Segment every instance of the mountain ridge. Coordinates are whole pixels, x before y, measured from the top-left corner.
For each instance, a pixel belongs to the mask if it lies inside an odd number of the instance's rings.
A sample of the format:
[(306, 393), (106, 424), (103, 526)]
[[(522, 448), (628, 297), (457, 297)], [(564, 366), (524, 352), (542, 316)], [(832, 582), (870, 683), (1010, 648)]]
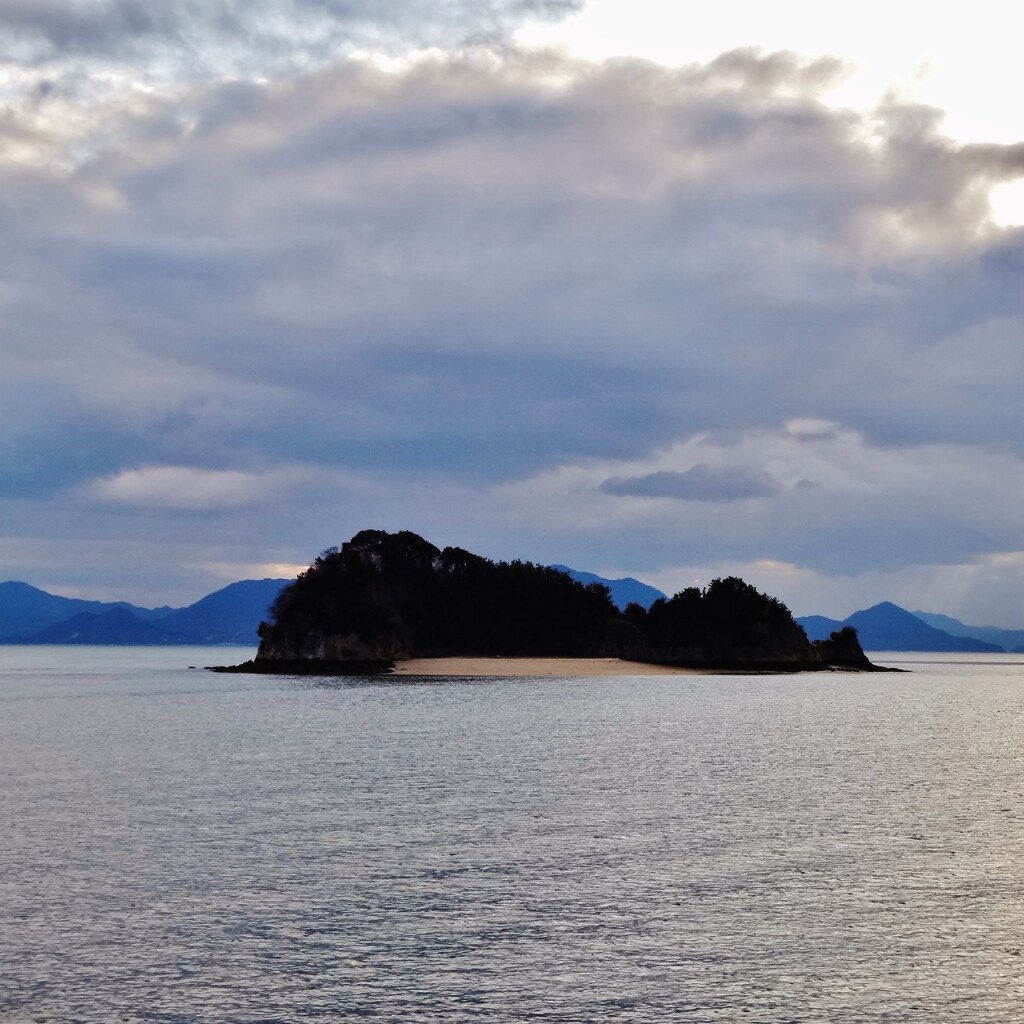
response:
[(165, 609), (145, 609), (122, 601), (108, 602), (65, 597), (49, 593), (22, 581), (0, 581), (0, 643), (11, 642), (11, 638), (42, 630), (80, 614), (102, 614), (115, 609), (126, 609), (141, 620), (163, 617)]
[[(290, 580), (268, 578), (233, 582), (182, 608), (162, 607), (148, 609), (123, 601), (107, 602), (54, 595), (25, 582), (14, 580), (0, 582), (0, 644), (256, 645), (258, 623), (267, 618), (272, 604)], [(1024, 630), (968, 625), (952, 617), (933, 612), (909, 611), (887, 600), (839, 620), (815, 614), (795, 618), (811, 641), (822, 640), (846, 626), (857, 628), (864, 649), (996, 653), (1024, 653)], [(556, 563), (550, 567), (585, 585), (596, 583), (607, 588), (612, 602), (621, 612), (632, 602), (648, 610), (656, 600), (667, 600), (666, 594), (634, 578), (611, 579)]]
[(621, 612), (631, 603), (637, 603), (647, 611), (657, 599), (667, 599), (668, 595), (659, 590), (632, 577), (613, 579), (605, 578), (593, 573), (573, 569), (561, 564), (553, 564), (550, 568), (563, 572), (578, 582), (585, 584), (597, 583), (607, 588), (613, 603)]
[(281, 591), (291, 581), (268, 578), (233, 582), (183, 608), (144, 609), (124, 602), (87, 601), (53, 595), (19, 581), (0, 582), (0, 644), (102, 644), (139, 646), (158, 645), (256, 645), (258, 626)]
[(930, 625), (912, 613), (889, 601), (884, 601), (865, 609), (855, 612), (842, 621), (820, 616), (797, 617), (796, 622), (803, 627), (810, 640), (820, 639), (832, 631), (848, 626), (856, 630), (862, 646), (865, 650), (880, 651), (925, 651), (955, 653), (961, 652), (990, 653), (1005, 653), (1004, 648), (996, 644), (965, 636), (956, 636)]
[(1011, 653), (1024, 653), (1024, 629), (1010, 629), (992, 626), (972, 626), (950, 616), (938, 613), (915, 610), (912, 614), (934, 627), (942, 630), (954, 636), (966, 637), (998, 645)]

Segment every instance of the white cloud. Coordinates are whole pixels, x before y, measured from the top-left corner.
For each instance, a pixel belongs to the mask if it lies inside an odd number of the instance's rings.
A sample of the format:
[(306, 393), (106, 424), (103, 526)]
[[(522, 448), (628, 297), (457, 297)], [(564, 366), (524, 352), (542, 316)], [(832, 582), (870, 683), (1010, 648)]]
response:
[(194, 511), (234, 509), (250, 506), (267, 497), (268, 483), (267, 478), (237, 471), (217, 471), (177, 466), (156, 466), (123, 471), (110, 478), (98, 481), (89, 488), (91, 495), (102, 501), (141, 507), (169, 508)]
[(222, 513), (263, 508), (273, 504), (283, 508), (290, 508), (317, 495), (334, 498), (343, 493), (358, 493), (367, 489), (354, 475), (308, 466), (285, 466), (255, 471), (218, 470), (189, 466), (158, 465), (123, 470), (111, 476), (91, 482), (78, 491), (84, 500), (129, 507), (154, 512), (172, 512), (176, 511)]
[(625, 55), (639, 56), (669, 65), (707, 62), (720, 53), (739, 47), (794, 51), (806, 56), (829, 54), (845, 58), (849, 72), (831, 89), (830, 100), (838, 107), (867, 109), (886, 94), (946, 111), (946, 129), (958, 138), (1015, 142), (1021, 138), (1017, 102), (1023, 82), (1016, 33), (995, 28), (1009, 25), (1007, 5), (999, 0), (979, 0), (967, 11), (960, 5), (937, 5), (918, 0), (903, 0), (899, 4), (870, 0), (854, 5), (821, 4), (807, 0), (778, 0), (770, 5), (752, 0), (721, 0), (695, 17), (685, 4), (668, 5), (660, 0), (589, 0), (582, 12), (559, 23), (529, 25), (516, 34), (522, 44), (560, 46), (575, 54), (598, 60)]
[(202, 569), (220, 579), (226, 584), (243, 579), (293, 579), (310, 567), (309, 563), (216, 561), (202, 564)]

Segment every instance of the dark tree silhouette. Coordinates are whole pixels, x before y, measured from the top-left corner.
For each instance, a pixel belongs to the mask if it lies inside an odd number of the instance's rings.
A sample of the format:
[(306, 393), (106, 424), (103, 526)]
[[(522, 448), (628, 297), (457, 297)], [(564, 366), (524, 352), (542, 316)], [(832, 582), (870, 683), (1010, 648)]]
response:
[(261, 624), (258, 663), (384, 665), (402, 658), (476, 655), (589, 657), (616, 656), (659, 663), (752, 669), (819, 667), (834, 655), (837, 664), (854, 665), (860, 650), (855, 636), (834, 637), (824, 645), (812, 646), (786, 606), (736, 577), (713, 580), (704, 590), (692, 587), (654, 603), (648, 611), (633, 603), (620, 614), (603, 585), (578, 583), (564, 572), (522, 561), (494, 562), (454, 546), (441, 550), (414, 533), (365, 530), (337, 549), (328, 549), (279, 596), (271, 611), (271, 622)]

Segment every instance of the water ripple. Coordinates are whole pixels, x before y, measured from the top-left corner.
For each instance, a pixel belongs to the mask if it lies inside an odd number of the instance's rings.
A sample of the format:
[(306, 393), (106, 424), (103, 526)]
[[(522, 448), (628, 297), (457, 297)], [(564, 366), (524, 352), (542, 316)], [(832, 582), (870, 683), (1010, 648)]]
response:
[(912, 677), (736, 677), (457, 682), (397, 687), (372, 681), (330, 687), (280, 679), (237, 681), (142, 664), (77, 674), (72, 660), (42, 672), (0, 666), (0, 821), (0, 1022), (104, 1022), (274, 1022), (366, 1020), (376, 1022), (830, 1022), (1003, 1022), (1018, 1018), (1024, 995), (1022, 827), (1024, 668), (1021, 664), (916, 665)]

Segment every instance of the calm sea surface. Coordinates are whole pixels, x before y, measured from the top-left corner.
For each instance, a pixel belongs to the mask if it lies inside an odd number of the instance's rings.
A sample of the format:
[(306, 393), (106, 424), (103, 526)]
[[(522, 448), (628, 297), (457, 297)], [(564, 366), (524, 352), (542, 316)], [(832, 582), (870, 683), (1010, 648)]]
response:
[(217, 675), (187, 668), (244, 659), (252, 651), (218, 649), (0, 648), (0, 1021), (105, 1022), (641, 1022), (1007, 1022), (1024, 1017), (1024, 657), (881, 655), (912, 674), (464, 680), (340, 681)]

